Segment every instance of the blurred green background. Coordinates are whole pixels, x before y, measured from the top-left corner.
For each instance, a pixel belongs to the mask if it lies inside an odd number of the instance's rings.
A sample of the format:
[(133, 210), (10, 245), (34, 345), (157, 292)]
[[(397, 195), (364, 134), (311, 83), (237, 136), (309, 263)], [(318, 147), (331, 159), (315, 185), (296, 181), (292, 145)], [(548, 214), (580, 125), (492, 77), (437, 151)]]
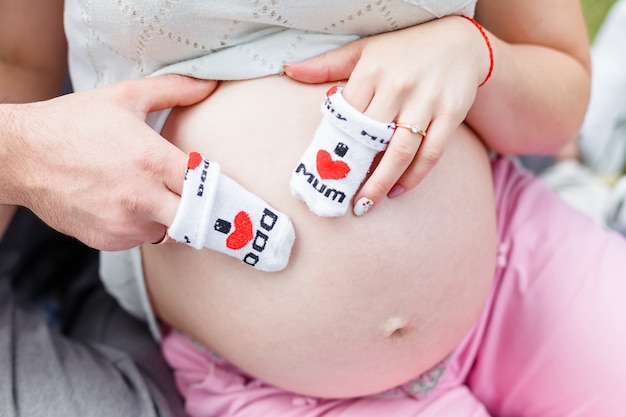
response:
[(585, 16), (590, 39), (592, 40), (610, 8), (616, 0), (582, 0), (583, 12)]

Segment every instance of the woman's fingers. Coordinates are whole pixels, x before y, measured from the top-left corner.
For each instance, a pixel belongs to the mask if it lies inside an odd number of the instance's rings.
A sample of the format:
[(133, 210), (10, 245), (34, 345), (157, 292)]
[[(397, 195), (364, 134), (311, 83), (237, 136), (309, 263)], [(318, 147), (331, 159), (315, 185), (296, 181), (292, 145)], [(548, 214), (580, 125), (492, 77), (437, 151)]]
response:
[[(388, 123), (395, 122), (397, 127), (389, 144), (375, 169), (356, 195), (354, 201), (354, 214), (361, 215), (368, 211), (392, 191), (397, 192), (398, 187), (405, 185), (397, 183), (415, 163), (417, 155), (423, 140), (432, 109), (426, 100), (418, 100), (414, 97), (420, 97), (419, 90), (405, 91), (395, 88), (385, 87), (375, 91), (371, 90), (369, 98), (361, 98), (362, 102), (369, 102), (363, 111), (366, 116), (375, 120)], [(352, 77), (345, 88), (356, 85), (356, 79)], [(358, 87), (350, 91), (360, 91)]]
[(447, 139), (458, 125), (452, 120), (442, 117), (433, 120), (423, 136), (410, 130), (411, 125), (397, 128), (388, 147), (375, 170), (363, 185), (354, 198), (354, 214), (361, 215), (368, 211), (385, 197), (392, 198), (397, 197), (417, 186), (432, 170), (443, 155)]
[(355, 200), (354, 212), (358, 215), (362, 215), (383, 199), (392, 189), (397, 182), (404, 174), (407, 169), (413, 164), (415, 156), (419, 149), (422, 142), (422, 136), (419, 134), (414, 134), (410, 130), (402, 128), (397, 128), (378, 165), (356, 195)]
[[(351, 43), (340, 49), (303, 62), (286, 66), (286, 74), (296, 80), (311, 83), (317, 83), (347, 80), (342, 95), (350, 105), (370, 118), (379, 122), (400, 123), (387, 147), (380, 157), (379, 162), (354, 197), (354, 213), (361, 215), (385, 197), (393, 198), (417, 186), (428, 174), (441, 158), (449, 137), (466, 116), (475, 96), (476, 86), (473, 80), (475, 74), (466, 70), (472, 63), (472, 52), (465, 53), (463, 45), (455, 41), (449, 45), (453, 48), (447, 52), (424, 36), (426, 27), (444, 30), (440, 21), (379, 36), (367, 38)], [(444, 42), (448, 38), (434, 37)], [(405, 51), (420, 51), (408, 55)], [(414, 133), (410, 128), (417, 123)]]
[(403, 174), (397, 182), (397, 187), (387, 196), (391, 198), (396, 197), (409, 190), (417, 186), (432, 170), (439, 161), (443, 155), (448, 138), (452, 135), (458, 124), (444, 117), (439, 117), (431, 122), (428, 128), (427, 134), (424, 138), (413, 163)]

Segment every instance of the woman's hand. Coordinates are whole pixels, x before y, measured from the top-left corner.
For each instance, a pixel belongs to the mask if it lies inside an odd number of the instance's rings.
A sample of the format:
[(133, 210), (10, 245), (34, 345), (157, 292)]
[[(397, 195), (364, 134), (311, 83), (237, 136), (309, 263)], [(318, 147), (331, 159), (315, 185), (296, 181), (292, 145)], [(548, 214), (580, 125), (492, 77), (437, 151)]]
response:
[(384, 122), (394, 121), (407, 126), (415, 125), (427, 133), (423, 136), (404, 127), (398, 127), (379, 164), (355, 196), (354, 202), (365, 197), (376, 203), (386, 196), (395, 197), (416, 186), (432, 169), (443, 154), (448, 138), (465, 118), (474, 101), (478, 87), (488, 74), (490, 65), (489, 51), (481, 34), (471, 22), (459, 16), (451, 16), (406, 29), (362, 39), (338, 49), (304, 62), (286, 65), (285, 72), (292, 79), (308, 83), (318, 83), (347, 80), (343, 95), (352, 106), (374, 119)]
[(184, 76), (169, 75), (113, 84), (109, 86), (35, 103), (0, 106), (2, 120), (8, 122), (6, 141), (0, 145), (0, 158), (4, 167), (0, 171), (1, 202), (26, 206), (50, 226), (97, 249), (118, 250), (132, 247), (147, 241), (158, 241), (164, 236), (165, 228), (174, 218), (181, 193), (187, 156), (144, 123), (146, 115), (152, 111), (193, 104), (207, 97), (216, 88), (216, 82), (195, 80)]

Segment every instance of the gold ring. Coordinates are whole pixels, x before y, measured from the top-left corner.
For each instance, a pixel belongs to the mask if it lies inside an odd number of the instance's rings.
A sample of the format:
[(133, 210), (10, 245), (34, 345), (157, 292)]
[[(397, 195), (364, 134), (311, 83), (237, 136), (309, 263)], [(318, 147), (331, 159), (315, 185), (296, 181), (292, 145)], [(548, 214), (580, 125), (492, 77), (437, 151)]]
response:
[(423, 137), (425, 137), (427, 133), (416, 124), (395, 123), (395, 126), (408, 129), (410, 131), (415, 134), (419, 134)]
[(161, 245), (169, 242), (171, 239), (168, 233), (168, 228), (166, 227), (164, 235), (160, 240), (156, 242), (152, 242), (153, 245)]

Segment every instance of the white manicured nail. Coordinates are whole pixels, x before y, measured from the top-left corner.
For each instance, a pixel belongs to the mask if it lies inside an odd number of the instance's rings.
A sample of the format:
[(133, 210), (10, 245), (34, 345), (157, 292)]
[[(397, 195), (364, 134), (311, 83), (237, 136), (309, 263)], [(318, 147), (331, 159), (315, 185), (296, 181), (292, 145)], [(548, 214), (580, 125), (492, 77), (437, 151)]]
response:
[(363, 197), (358, 200), (354, 206), (353, 211), (355, 215), (360, 216), (361, 216), (371, 210), (374, 204), (374, 202), (370, 199), (366, 197)]

